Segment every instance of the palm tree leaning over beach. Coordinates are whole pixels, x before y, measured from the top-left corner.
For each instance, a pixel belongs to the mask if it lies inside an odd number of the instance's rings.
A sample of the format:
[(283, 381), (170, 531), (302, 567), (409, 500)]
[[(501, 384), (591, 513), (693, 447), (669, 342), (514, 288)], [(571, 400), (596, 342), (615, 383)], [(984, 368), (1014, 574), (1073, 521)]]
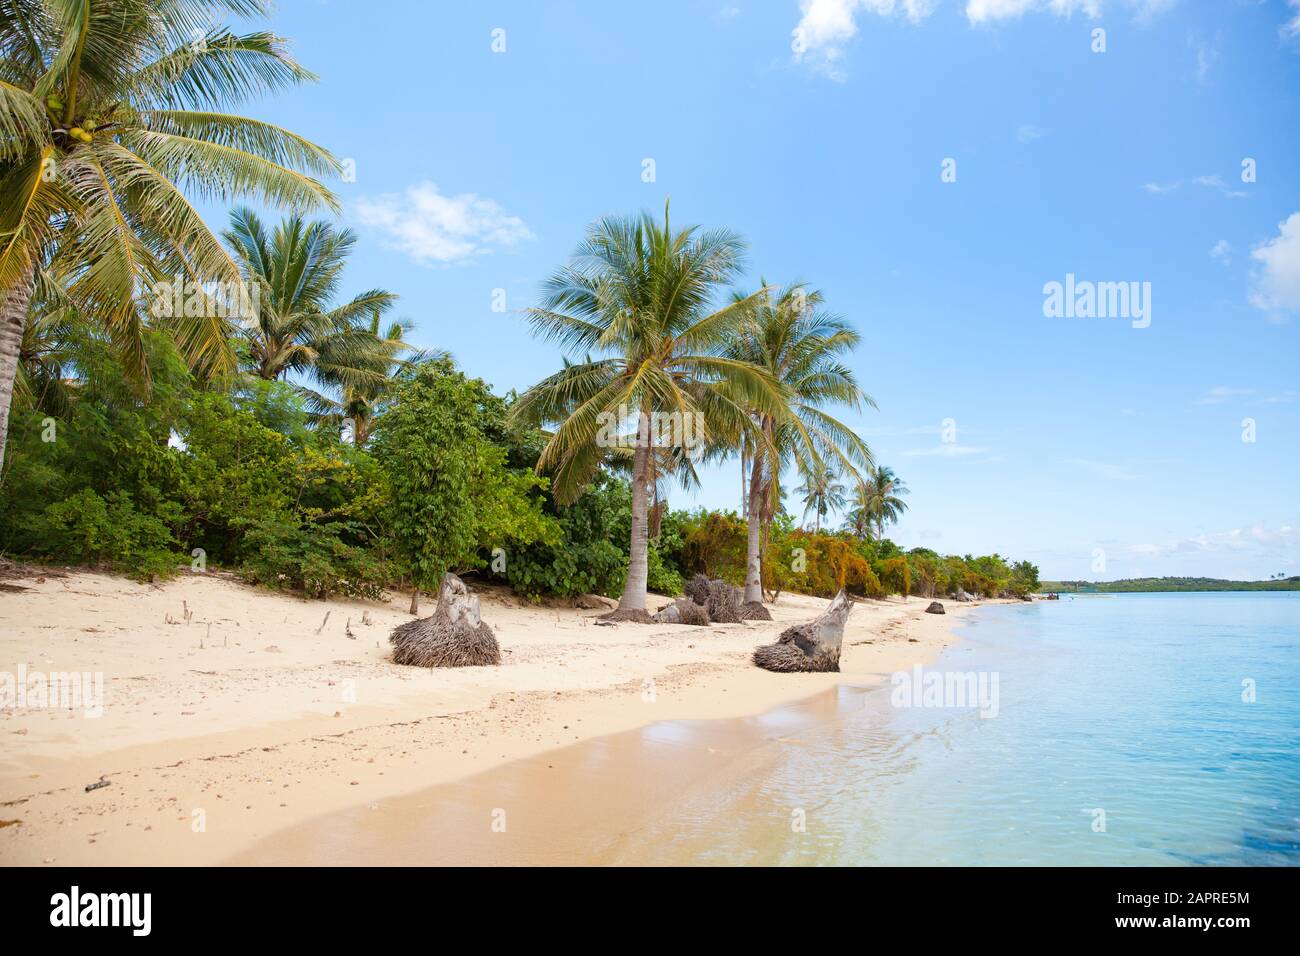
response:
[[(336, 200), (315, 177), (339, 172), (339, 163), (323, 149), (276, 125), (220, 112), (233, 102), (315, 78), (286, 54), (281, 40), (266, 31), (240, 35), (210, 25), (215, 14), (266, 15), (266, 0), (5, 0), (0, 25), (0, 372), (0, 460), (2, 464), (18, 356), (38, 270), (47, 270), (83, 315), (95, 316), (121, 345), (125, 363), (142, 380), (146, 380), (140, 298), (164, 282), (239, 282), (237, 266), (181, 191), (203, 198), (252, 195), (273, 204), (336, 209)], [(187, 361), (207, 375), (234, 371), (228, 318), (209, 309), (210, 315), (171, 318), (169, 324)]]
[[(783, 388), (785, 399), (777, 415), (752, 410), (756, 431), (765, 436), (766, 442), (746, 442), (741, 455), (746, 469), (747, 568), (744, 601), (762, 602), (762, 536), (781, 502), (780, 473), (793, 461), (805, 475), (830, 474), (829, 461), (857, 481), (857, 467), (871, 467), (873, 453), (849, 427), (824, 410), (830, 404), (856, 409), (876, 404), (862, 390), (842, 358), (858, 344), (860, 336), (844, 320), (823, 310), (824, 294), (796, 283), (782, 289), (764, 287), (754, 301), (749, 325), (729, 346), (730, 356), (763, 367)], [(818, 525), (828, 509), (842, 507), (844, 486), (826, 481), (818, 513)]]
[(890, 467), (877, 466), (856, 489), (853, 508), (845, 521), (845, 529), (864, 540), (870, 536), (873, 523), (877, 540), (882, 539), (885, 523), (895, 523), (908, 506), (901, 498), (910, 493), (903, 480), (897, 477)]
[(776, 414), (782, 403), (781, 390), (764, 368), (727, 356), (724, 346), (742, 330), (756, 296), (733, 300), (716, 309), (712, 303), (742, 272), (744, 242), (728, 230), (671, 229), (667, 206), (661, 224), (648, 214), (633, 218), (607, 218), (594, 223), (571, 260), (545, 283), (542, 305), (525, 311), (536, 335), (560, 344), (570, 355), (582, 355), (523, 394), (511, 412), (516, 420), (554, 427), (536, 467), (551, 474), (556, 501), (573, 501), (613, 453), (632, 447), (632, 494), (629, 571), (616, 616), (644, 620), (648, 569), (648, 503), (656, 462), (666, 454), (682, 462), (683, 473), (692, 474), (691, 457), (709, 448), (737, 446), (751, 425), (750, 409)]

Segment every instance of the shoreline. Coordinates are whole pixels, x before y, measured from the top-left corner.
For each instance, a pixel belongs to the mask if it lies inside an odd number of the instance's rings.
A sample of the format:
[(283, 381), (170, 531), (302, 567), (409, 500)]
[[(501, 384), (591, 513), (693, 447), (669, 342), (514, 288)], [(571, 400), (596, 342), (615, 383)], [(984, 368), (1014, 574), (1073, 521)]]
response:
[[(666, 721), (753, 717), (843, 685), (874, 687), (895, 671), (928, 662), (957, 639), (952, 630), (976, 604), (944, 603), (948, 616), (923, 614), (929, 599), (857, 602), (847, 625), (840, 673), (775, 675), (751, 666), (748, 653), (789, 625), (815, 616), (827, 601), (788, 593), (771, 607), (775, 621), (695, 628), (675, 625), (597, 627), (597, 609), (534, 606), (488, 589), (482, 611), (503, 646), (502, 667), (430, 671), (397, 667), (387, 660), (387, 631), (408, 618), (401, 595), (384, 602), (313, 601), (248, 587), (214, 573), (151, 586), (85, 571), (10, 580), (22, 590), (0, 598), (0, 670), (97, 671), (104, 676), (104, 715), (98, 719), (55, 709), (0, 710), (0, 823), (0, 865), (208, 865), (234, 859), (278, 834), (337, 813), (411, 796), (521, 760)], [(83, 788), (103, 778), (110, 784), (89, 792)]]

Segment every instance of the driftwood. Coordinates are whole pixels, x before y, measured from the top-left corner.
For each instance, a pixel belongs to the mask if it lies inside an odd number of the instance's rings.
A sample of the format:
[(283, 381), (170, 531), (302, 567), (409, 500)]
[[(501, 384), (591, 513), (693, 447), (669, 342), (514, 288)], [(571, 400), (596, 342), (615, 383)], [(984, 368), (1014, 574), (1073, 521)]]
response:
[(782, 633), (775, 644), (761, 646), (753, 652), (753, 661), (758, 667), (779, 672), (805, 672), (838, 671), (843, 630), (852, 605), (842, 589), (825, 611), (813, 621), (788, 628)]
[(491, 628), (481, 621), (479, 600), (456, 575), (449, 572), (443, 576), (436, 611), (431, 617), (405, 623), (395, 628), (390, 635), (390, 643), (394, 646), (393, 661), (398, 664), (428, 667), (446, 667), (496, 665), (500, 664), (500, 649)]
[(708, 626), (710, 622), (708, 608), (689, 599), (680, 598), (653, 615), (655, 623), (669, 623), (700, 626)]

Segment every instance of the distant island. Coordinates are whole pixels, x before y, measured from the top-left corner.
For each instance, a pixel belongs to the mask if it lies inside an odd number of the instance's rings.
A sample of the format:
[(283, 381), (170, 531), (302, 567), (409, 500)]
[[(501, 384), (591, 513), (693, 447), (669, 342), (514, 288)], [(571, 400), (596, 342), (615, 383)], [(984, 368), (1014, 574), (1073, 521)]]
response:
[(1285, 591), (1300, 590), (1300, 576), (1292, 576), (1256, 581), (1243, 581), (1196, 577), (1169, 577), (1124, 579), (1106, 582), (1072, 581), (1043, 581), (1040, 586), (1043, 592), (1074, 593), (1162, 592), (1212, 591)]

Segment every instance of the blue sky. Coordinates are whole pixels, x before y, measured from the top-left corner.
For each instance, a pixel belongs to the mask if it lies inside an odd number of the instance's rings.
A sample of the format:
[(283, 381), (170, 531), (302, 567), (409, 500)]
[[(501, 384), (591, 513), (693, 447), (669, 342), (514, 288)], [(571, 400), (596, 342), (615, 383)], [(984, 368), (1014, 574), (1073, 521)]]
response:
[[(524, 388), (559, 365), (556, 349), (532, 340), (518, 315), (596, 217), (671, 206), (676, 222), (730, 227), (750, 240), (750, 283), (806, 280), (863, 333), (852, 365), (880, 408), (848, 418), (909, 484), (911, 509), (890, 536), (907, 546), (1032, 558), (1047, 578), (1195, 574), (1248, 578), (1300, 572), (1300, 509), (1296, 495), (1300, 434), (1300, 2), (1293, 0), (785, 0), (634, 4), (283, 0), (272, 24), (322, 82), (252, 106), (248, 112), (288, 125), (355, 163), (355, 182), (337, 184), (346, 222), (361, 234), (346, 292), (381, 286), (397, 292), (420, 345), (449, 349), (467, 371), (504, 389)], [(1150, 326), (1138, 329), (1130, 319), (1046, 317), (1043, 286), (1070, 274), (1081, 281), (1150, 283)], [(699, 492), (673, 491), (672, 505), (737, 507), (740, 471), (735, 464), (707, 476)], [(493, 289), (505, 289), (508, 313), (492, 312)], [(955, 160), (956, 182), (943, 182), (944, 160)], [(956, 441), (943, 441), (944, 419), (955, 422)], [(643, 182), (643, 160), (654, 160), (654, 182)], [(504, 30), (504, 52), (493, 52), (494, 30)]]

